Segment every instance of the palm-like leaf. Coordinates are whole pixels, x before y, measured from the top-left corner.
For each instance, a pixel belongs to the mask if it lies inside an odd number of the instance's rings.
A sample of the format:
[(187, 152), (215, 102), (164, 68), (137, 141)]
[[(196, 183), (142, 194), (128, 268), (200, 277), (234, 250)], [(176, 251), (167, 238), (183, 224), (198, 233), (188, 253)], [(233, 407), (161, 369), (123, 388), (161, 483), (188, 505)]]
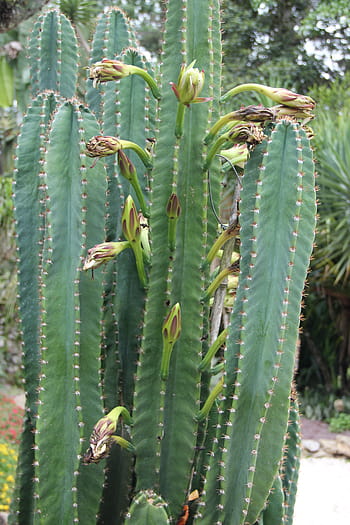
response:
[(320, 216), (317, 239), (318, 248), (315, 253), (316, 262), (315, 266), (323, 270), (322, 275), (324, 279), (329, 280), (335, 284), (341, 283), (345, 285), (349, 284), (350, 272), (350, 150), (349, 146), (350, 140), (350, 111), (345, 111), (334, 119), (328, 115), (321, 116), (318, 120), (316, 133), (317, 139), (317, 152), (319, 179), (319, 198), (320, 202), (319, 211)]

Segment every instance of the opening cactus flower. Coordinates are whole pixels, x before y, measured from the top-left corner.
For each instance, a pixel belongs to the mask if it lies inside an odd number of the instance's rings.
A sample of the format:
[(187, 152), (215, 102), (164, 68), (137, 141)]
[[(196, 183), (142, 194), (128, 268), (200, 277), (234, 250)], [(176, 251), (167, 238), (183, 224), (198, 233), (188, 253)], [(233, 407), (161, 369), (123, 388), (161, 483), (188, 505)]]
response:
[(183, 131), (184, 109), (185, 106), (189, 107), (191, 103), (199, 103), (211, 100), (211, 98), (198, 96), (202, 90), (205, 78), (204, 71), (194, 67), (195, 59), (189, 66), (183, 65), (180, 72), (177, 83), (170, 82), (171, 87), (177, 98), (179, 103), (176, 120), (176, 125), (175, 134), (179, 139), (182, 135)]
[(198, 103), (207, 101), (212, 99), (198, 97), (204, 85), (204, 77), (205, 79), (204, 71), (193, 67), (196, 61), (194, 61), (188, 66), (182, 65), (177, 84), (171, 82), (170, 84), (179, 102), (184, 105), (188, 106), (192, 103)]
[(119, 242), (109, 242), (103, 243), (96, 245), (88, 250), (88, 254), (84, 262), (83, 270), (93, 270), (113, 259), (126, 248), (128, 248), (130, 245), (128, 241), (123, 241)]
[(311, 97), (295, 93), (285, 88), (275, 88), (259, 84), (250, 83), (237, 86), (229, 91), (222, 97), (222, 102), (233, 96), (244, 91), (252, 90), (260, 93), (268, 97), (275, 102), (289, 107), (307, 109), (311, 110), (315, 107), (316, 103)]
[(133, 65), (128, 65), (118, 60), (106, 59), (106, 58), (101, 61), (94, 64), (89, 68), (89, 79), (93, 81), (93, 86), (97, 87), (99, 83), (104, 82), (120, 80), (130, 75), (135, 74), (139, 75), (146, 81), (150, 88), (154, 97), (160, 100), (160, 93), (154, 79), (150, 76), (148, 72), (141, 68)]

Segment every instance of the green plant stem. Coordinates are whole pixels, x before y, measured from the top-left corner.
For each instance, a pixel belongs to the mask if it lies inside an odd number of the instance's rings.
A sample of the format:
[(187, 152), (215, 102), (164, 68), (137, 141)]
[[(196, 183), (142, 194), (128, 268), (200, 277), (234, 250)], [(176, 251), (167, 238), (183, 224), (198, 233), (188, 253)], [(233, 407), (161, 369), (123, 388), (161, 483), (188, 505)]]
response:
[(161, 95), (158, 87), (157, 84), (152, 76), (145, 70), (141, 68), (136, 66), (132, 66), (133, 72), (138, 75), (142, 77), (147, 83), (150, 88), (153, 95), (157, 100), (161, 100)]
[(224, 382), (224, 378), (222, 377), (217, 383), (212, 390), (209, 395), (203, 406), (199, 412), (197, 416), (197, 420), (199, 421), (203, 421), (208, 415), (212, 407), (215, 400), (223, 389)]
[(185, 105), (181, 103), (178, 103), (176, 117), (175, 130), (175, 134), (176, 138), (181, 138), (183, 134), (184, 121), (185, 109)]
[(199, 370), (202, 372), (210, 366), (212, 358), (214, 357), (219, 348), (223, 345), (226, 340), (228, 332), (228, 330), (224, 329), (210, 347), (207, 353), (201, 362), (199, 366)]

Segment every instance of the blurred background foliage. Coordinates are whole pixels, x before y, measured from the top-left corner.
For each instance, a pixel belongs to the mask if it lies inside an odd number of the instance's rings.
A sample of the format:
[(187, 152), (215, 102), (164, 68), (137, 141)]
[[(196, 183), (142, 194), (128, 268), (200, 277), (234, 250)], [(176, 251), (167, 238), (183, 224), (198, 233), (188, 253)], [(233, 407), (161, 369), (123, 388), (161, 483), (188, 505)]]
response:
[[(315, 250), (305, 296), (297, 380), (305, 412), (308, 416), (331, 417), (335, 398), (350, 395), (350, 153), (348, 146), (350, 139), (350, 15), (347, 0), (222, 0), (225, 75), (223, 83), (225, 89), (242, 82), (256, 82), (285, 87), (312, 96), (317, 102), (317, 118), (310, 124), (315, 132), (314, 144), (317, 162), (319, 193), (319, 219)], [(13, 382), (19, 381), (19, 337), (16, 319), (16, 301), (15, 252), (13, 232), (11, 191), (14, 151), (18, 127), (26, 108), (30, 86), (29, 72), (25, 52), (27, 39), (35, 18), (25, 20), (22, 13), (22, 22), (7, 25), (0, 16), (0, 136), (0, 242), (3, 256), (0, 265), (0, 375)], [(161, 43), (159, 38), (163, 15), (162, 1), (152, 0), (120, 0), (116, 3), (105, 0), (58, 0), (47, 3), (49, 7), (56, 6), (73, 22), (77, 31), (82, 59), (82, 66), (86, 65), (91, 36), (97, 15), (111, 4), (122, 8), (134, 22), (141, 46), (149, 59), (155, 62), (159, 60)], [(264, 100), (245, 95), (241, 99), (242, 103), (264, 103)], [(81, 98), (85, 92), (86, 71), (81, 67)], [(8, 5), (14, 0), (0, 0), (0, 7)]]

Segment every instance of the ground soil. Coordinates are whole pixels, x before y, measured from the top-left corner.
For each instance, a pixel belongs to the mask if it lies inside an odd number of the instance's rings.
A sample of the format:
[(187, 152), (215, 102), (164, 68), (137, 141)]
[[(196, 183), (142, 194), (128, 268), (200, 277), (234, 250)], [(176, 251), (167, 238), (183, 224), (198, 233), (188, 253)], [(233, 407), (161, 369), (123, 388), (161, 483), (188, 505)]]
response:
[[(310, 439), (314, 440), (325, 439), (335, 439), (336, 434), (329, 431), (329, 426), (327, 423), (320, 421), (307, 419), (305, 418), (301, 418), (301, 429), (302, 439)], [(342, 433), (342, 434), (350, 436), (350, 431), (347, 431)]]

